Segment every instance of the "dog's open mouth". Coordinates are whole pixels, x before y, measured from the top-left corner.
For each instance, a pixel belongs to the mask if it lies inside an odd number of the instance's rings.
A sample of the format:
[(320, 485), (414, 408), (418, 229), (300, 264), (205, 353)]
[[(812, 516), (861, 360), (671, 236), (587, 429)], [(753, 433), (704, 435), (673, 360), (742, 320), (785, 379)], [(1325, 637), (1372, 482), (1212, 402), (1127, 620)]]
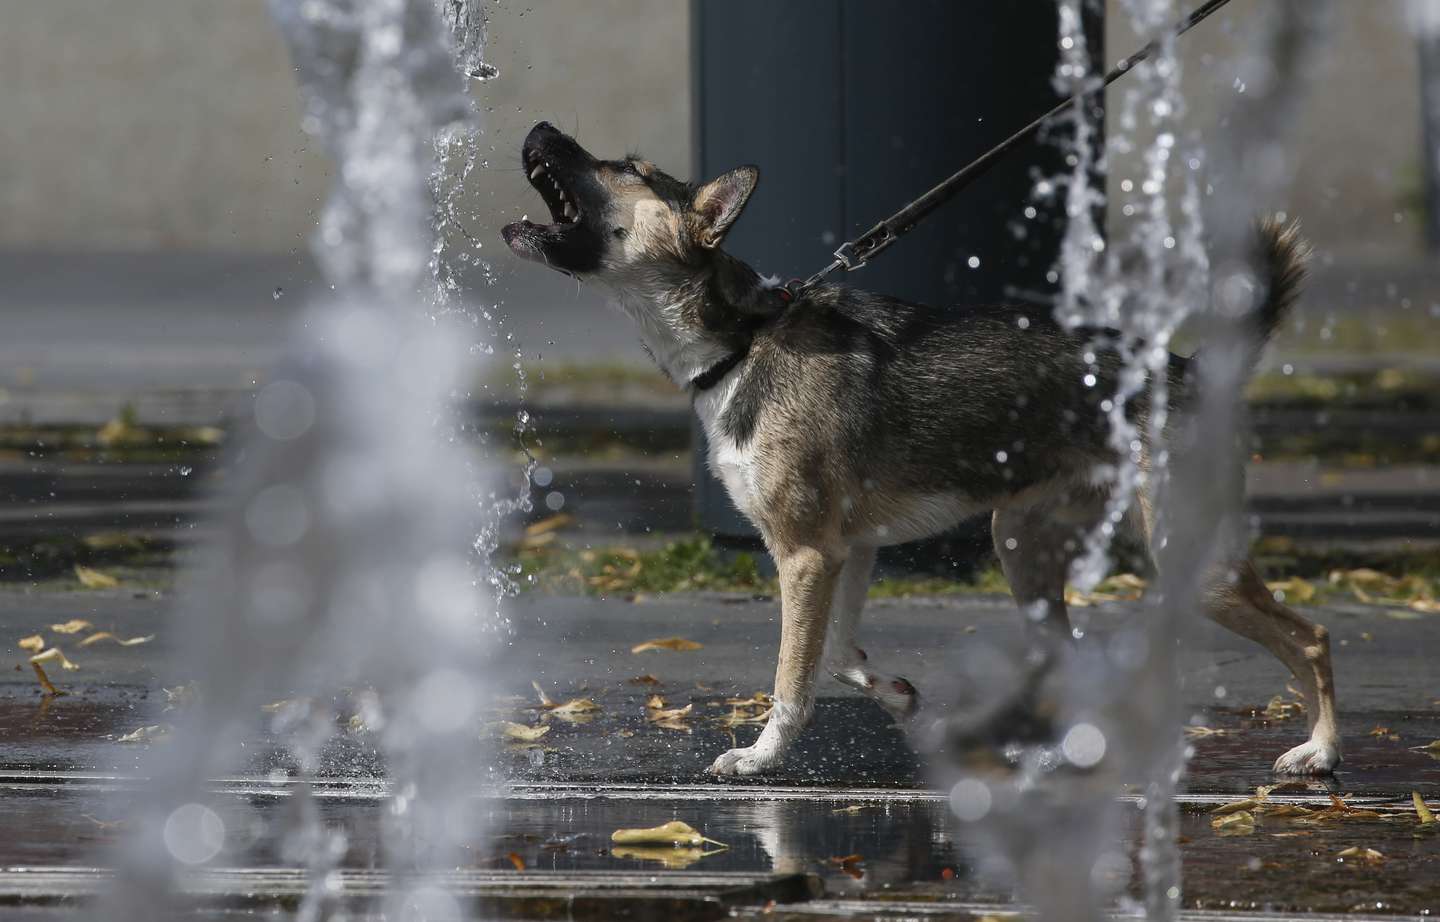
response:
[(545, 122), (530, 131), (522, 150), (522, 168), (533, 188), (538, 192), (549, 211), (552, 223), (536, 223), (527, 218), (503, 227), (502, 235), (513, 252), (527, 259), (543, 263), (553, 269), (574, 275), (594, 270), (599, 264), (603, 244), (596, 230), (587, 219), (586, 203), (594, 204), (595, 194), (588, 186), (585, 171), (593, 160), (580, 146)]
[(582, 214), (573, 194), (566, 188), (552, 164), (548, 163), (541, 154), (535, 153), (526, 159), (527, 174), (531, 184), (540, 194), (550, 211), (554, 224), (549, 226), (550, 229), (563, 230), (565, 226), (579, 224)]

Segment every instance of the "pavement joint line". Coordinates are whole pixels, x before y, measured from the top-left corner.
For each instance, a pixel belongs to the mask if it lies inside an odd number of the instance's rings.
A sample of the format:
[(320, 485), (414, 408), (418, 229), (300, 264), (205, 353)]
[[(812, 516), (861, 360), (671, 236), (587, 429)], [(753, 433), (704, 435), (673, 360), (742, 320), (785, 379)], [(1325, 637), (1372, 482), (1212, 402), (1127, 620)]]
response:
[[(1033, 918), (1033, 909), (1025, 904), (961, 901), (912, 901), (881, 899), (829, 899), (822, 898), (786, 905), (783, 910), (789, 915), (855, 915), (859, 917), (902, 916), (921, 918), (970, 914), (976, 917)], [(1176, 917), (1183, 922), (1287, 922), (1293, 920), (1308, 922), (1391, 922), (1410, 917), (1402, 914), (1374, 914), (1228, 910), (1180, 909)], [(1138, 908), (1131, 910), (1112, 908), (1108, 913), (1110, 918), (1118, 920), (1144, 919), (1144, 911)]]
[[(785, 786), (726, 784), (682, 784), (664, 785), (652, 783), (518, 782), (505, 785), (480, 788), (474, 796), (484, 799), (542, 800), (560, 798), (677, 801), (745, 800), (890, 803), (947, 802), (948, 794), (934, 789), (821, 786)], [(208, 787), (212, 793), (251, 796), (290, 796), (302, 786), (309, 786), (311, 796), (321, 799), (383, 800), (390, 796), (390, 781), (376, 778), (352, 779), (332, 777), (273, 780), (264, 777), (238, 776), (211, 780)], [(0, 789), (17, 791), (29, 789), (56, 788), (97, 791), (138, 789), (149, 781), (145, 777), (90, 773), (60, 773), (36, 771), (0, 772)], [(1237, 792), (1228, 794), (1181, 793), (1171, 799), (1179, 806), (1216, 806), (1246, 799), (1250, 793)], [(1352, 806), (1407, 805), (1411, 801), (1408, 794), (1352, 796), (1345, 801)], [(1331, 794), (1319, 794), (1270, 794), (1269, 802), (1302, 805), (1329, 805)], [(1115, 798), (1120, 803), (1140, 806), (1144, 797), (1126, 793)]]

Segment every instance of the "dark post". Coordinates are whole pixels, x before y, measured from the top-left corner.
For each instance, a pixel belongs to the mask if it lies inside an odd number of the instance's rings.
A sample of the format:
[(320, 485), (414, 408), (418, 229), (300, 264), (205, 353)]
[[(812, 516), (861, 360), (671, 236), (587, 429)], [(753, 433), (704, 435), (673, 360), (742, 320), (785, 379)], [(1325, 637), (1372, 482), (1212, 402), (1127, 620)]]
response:
[[(762, 272), (804, 278), (829, 261), (831, 252), (1060, 100), (1050, 82), (1059, 54), (1055, 5), (1037, 0), (1003, 3), (909, 0), (903, 4), (856, 0), (693, 0), (696, 178), (705, 178), (744, 162), (761, 166), (761, 184), (726, 244)], [(873, 264), (838, 281), (917, 301), (956, 306), (1001, 300), (1033, 303), (1052, 287), (1047, 281), (1064, 227), (1050, 214), (1024, 219), (1035, 179), (1064, 169), (1052, 144), (1034, 143), (1018, 151)], [(701, 528), (724, 536), (754, 535), (705, 467), (703, 437), (697, 430), (697, 515)], [(1101, 61), (1099, 15), (1091, 44)]]

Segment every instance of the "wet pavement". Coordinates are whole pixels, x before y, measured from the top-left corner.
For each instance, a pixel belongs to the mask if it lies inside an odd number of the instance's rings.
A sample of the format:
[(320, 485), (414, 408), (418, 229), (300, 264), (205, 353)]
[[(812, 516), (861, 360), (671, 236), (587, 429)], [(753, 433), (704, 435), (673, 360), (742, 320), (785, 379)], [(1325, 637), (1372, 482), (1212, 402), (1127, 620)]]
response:
[[(770, 918), (972, 918), (1013, 902), (1004, 880), (979, 872), (992, 856), (927, 784), (918, 758), (876, 706), (836, 685), (824, 690), (813, 727), (781, 771), (759, 783), (711, 780), (703, 769), (720, 750), (753, 740), (758, 724), (726, 725), (727, 699), (768, 688), (777, 634), (775, 602), (720, 595), (688, 595), (639, 602), (527, 596), (510, 606), (514, 635), (481, 731), (494, 734), (498, 719), (540, 723), (534, 680), (553, 698), (591, 697), (601, 709), (587, 722), (547, 721), (552, 728), (534, 745), (497, 744), (501, 780), (465, 806), (483, 834), (470, 843), (463, 889), (479, 917), (619, 918), (711, 918), (760, 912), (775, 899)], [(1317, 612), (1333, 631), (1347, 761), (1330, 786), (1314, 783), (1277, 791), (1272, 798), (1322, 812), (1338, 790), (1350, 805), (1379, 815), (1269, 817), (1239, 836), (1215, 831), (1209, 811), (1270, 782), (1269, 761), (1303, 737), (1303, 717), (1272, 721), (1258, 713), (1286, 684), (1281, 669), (1262, 652), (1207, 626), (1185, 652), (1186, 701), (1210, 734), (1192, 740), (1195, 750), (1181, 794), (1187, 906), (1199, 911), (1394, 913), (1440, 912), (1440, 838), (1417, 822), (1410, 792), (1440, 802), (1440, 760), (1421, 748), (1440, 737), (1440, 696), (1433, 652), (1440, 648), (1440, 620), (1355, 604)], [(0, 907), (25, 906), (40, 919), (103, 886), (107, 851), (123, 842), (144, 753), (166, 745), (118, 742), (134, 729), (170, 721), (161, 687), (188, 679), (175, 664), (164, 596), (111, 590), (81, 593), (0, 593), (0, 635), (12, 652), (0, 677), (0, 786), (6, 835), (0, 838)], [(340, 729), (324, 752), (319, 780), (302, 787), (290, 757), (269, 738), (270, 715), (261, 714), (235, 776), (214, 786), (212, 803), (227, 827), (226, 848), (194, 883), (196, 919), (292, 905), (297, 882), (275, 845), (302, 791), (347, 838), (340, 887), (357, 908), (374, 894), (387, 795), (383, 760), (364, 729)], [(1006, 598), (948, 598), (873, 602), (861, 639), (873, 659), (925, 688), (942, 686), (950, 650), (1012, 637), (1018, 622)], [(107, 644), (66, 651), (81, 669), (52, 675), (68, 695), (44, 699), (12, 640), (78, 616), (124, 636), (155, 634), (155, 641), (128, 649)], [(608, 840), (613, 829), (655, 825), (682, 819), (728, 848), (620, 852)], [(691, 712), (668, 728), (646, 718), (646, 698), (656, 693)], [(679, 634), (702, 645), (698, 651), (631, 653), (640, 641)], [(1135, 609), (1114, 603), (1085, 611), (1097, 636)], [(1380, 859), (1341, 858), (1350, 847), (1377, 850)]]

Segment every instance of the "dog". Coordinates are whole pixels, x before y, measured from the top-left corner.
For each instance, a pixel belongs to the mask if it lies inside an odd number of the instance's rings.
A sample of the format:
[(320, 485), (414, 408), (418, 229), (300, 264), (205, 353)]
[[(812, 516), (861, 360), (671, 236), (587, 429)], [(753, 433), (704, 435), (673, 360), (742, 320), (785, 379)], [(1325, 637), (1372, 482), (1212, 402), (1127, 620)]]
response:
[[(1086, 330), (1068, 331), (1049, 318), (996, 306), (943, 311), (834, 284), (818, 284), (794, 295), (720, 246), (758, 184), (758, 168), (744, 165), (702, 184), (683, 183), (636, 156), (602, 161), (546, 122), (531, 129), (522, 148), (523, 171), (548, 207), (554, 223), (515, 222), (501, 232), (514, 254), (602, 287), (635, 323), (648, 353), (671, 379), (690, 393), (708, 440), (708, 466), (761, 535), (778, 568), (782, 622), (773, 711), (754, 745), (723, 752), (709, 769), (717, 775), (755, 775), (776, 765), (810, 719), (821, 666), (902, 720), (915, 714), (920, 697), (911, 683), (870, 663), (854, 640), (878, 548), (931, 536), (975, 515), (991, 514), (995, 550), (1018, 604), (1045, 630), (1070, 637), (1063, 586), (1081, 540), (1103, 515), (1109, 482), (1095, 471), (1115, 462), (1100, 401), (1114, 389), (1120, 359), (1094, 347)], [(1341, 761), (1328, 633), (1275, 599), (1249, 560), (1228, 561), (1208, 576), (1205, 609), (1211, 619), (1268, 649), (1293, 673), (1308, 704), (1310, 739), (1277, 758), (1274, 771), (1286, 774), (1328, 775)], [(1309, 251), (1295, 229), (1271, 222), (1258, 229), (1269, 294), (1253, 318), (1261, 334), (1269, 333), (1297, 297)], [(1149, 547), (1151, 498), (1141, 495), (1123, 525)], [(1168, 379), (1171, 404), (1184, 411), (1188, 360), (1172, 355)], [(1142, 464), (1153, 453), (1141, 400)]]

